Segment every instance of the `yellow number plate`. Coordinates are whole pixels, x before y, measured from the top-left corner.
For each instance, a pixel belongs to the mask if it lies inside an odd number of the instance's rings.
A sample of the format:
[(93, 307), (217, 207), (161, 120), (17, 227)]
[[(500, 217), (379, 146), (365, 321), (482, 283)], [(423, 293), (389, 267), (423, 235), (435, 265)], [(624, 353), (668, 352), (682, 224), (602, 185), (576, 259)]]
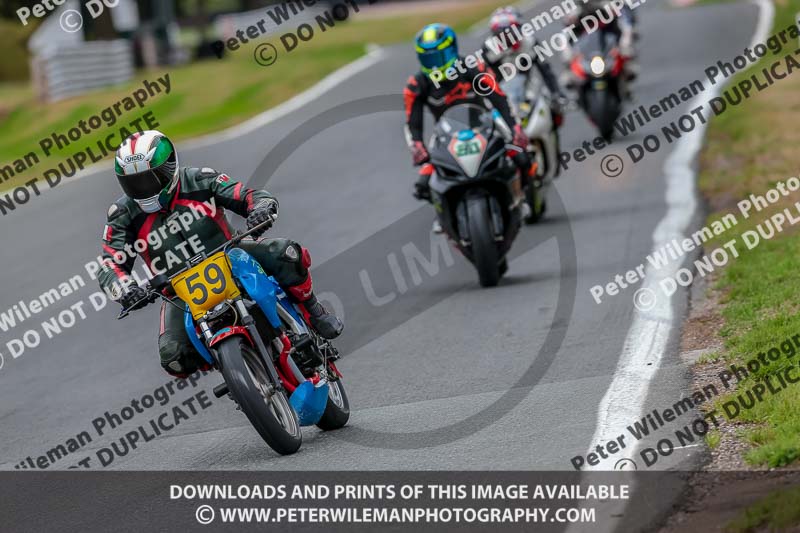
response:
[(177, 296), (188, 305), (190, 311), (196, 320), (216, 306), (226, 300), (238, 297), (241, 293), (233, 280), (228, 260), (224, 252), (219, 252), (193, 268), (175, 277), (172, 281), (172, 285)]

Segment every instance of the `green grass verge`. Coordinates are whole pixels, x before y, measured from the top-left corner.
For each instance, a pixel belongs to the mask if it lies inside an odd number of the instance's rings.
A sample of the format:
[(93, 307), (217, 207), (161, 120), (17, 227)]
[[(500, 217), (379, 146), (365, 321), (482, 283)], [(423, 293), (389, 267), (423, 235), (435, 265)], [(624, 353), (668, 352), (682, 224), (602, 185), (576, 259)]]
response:
[(706, 435), (705, 440), (706, 443), (711, 450), (716, 449), (719, 445), (721, 438), (720, 432), (713, 430)]
[(800, 488), (773, 492), (763, 499), (741, 512), (739, 516), (726, 526), (725, 531), (733, 533), (746, 533), (756, 531), (787, 531), (794, 525), (800, 522)]
[[(722, 313), (725, 323), (720, 332), (725, 348), (722, 359), (728, 363), (744, 363), (800, 331), (800, 234), (797, 227), (788, 229), (750, 251), (745, 250), (739, 235), (800, 199), (800, 194), (794, 194), (746, 220), (739, 213), (735, 203), (751, 194), (763, 194), (781, 181), (798, 174), (796, 146), (800, 139), (795, 123), (796, 111), (800, 110), (800, 73), (795, 73), (737, 107), (731, 108), (712, 122), (701, 166), (699, 186), (711, 205), (710, 222), (729, 212), (733, 212), (740, 223), (706, 247), (708, 251), (735, 237), (742, 255), (730, 263), (722, 273), (715, 288), (721, 292)], [(774, 467), (789, 465), (800, 459), (800, 387), (791, 385), (779, 394), (771, 395), (751, 409), (743, 411), (736, 420), (753, 424), (755, 428), (743, 431), (743, 437), (752, 447), (744, 459), (751, 464)], [(779, 361), (766, 367), (739, 384), (739, 390), (750, 389), (756, 383), (796, 362), (797, 357), (790, 359), (782, 357)], [(794, 0), (776, 5), (776, 19), (773, 29), (780, 30), (793, 23), (800, 8), (800, 2)], [(741, 77), (748, 77), (775, 61), (778, 57), (769, 56)], [(789, 43), (782, 52), (781, 57), (797, 48), (796, 43)], [(721, 403), (731, 398), (735, 393), (721, 399)]]
[(82, 138), (29, 170), (0, 185), (0, 190), (6, 190), (42, 173), (73, 154), (92, 146), (119, 127), (124, 125), (151, 110), (164, 131), (179, 140), (213, 132), (235, 125), (285, 101), (313, 85), (327, 75), (363, 55), (368, 43), (385, 44), (408, 42), (408, 54), (413, 54), (412, 40), (419, 28), (432, 21), (448, 22), (458, 31), (464, 31), (490, 14), (492, 9), (507, 2), (499, 0), (468, 2), (446, 8), (439, 12), (410, 13), (383, 19), (354, 20), (316, 34), (314, 39), (300, 46), (290, 54), (282, 53), (275, 64), (267, 68), (259, 66), (252, 57), (255, 45), (265, 42), (273, 42), (282, 49), (276, 37), (251, 42), (222, 60), (212, 59), (180, 67), (138, 72), (134, 82), (49, 105), (37, 101), (28, 84), (0, 82), (0, 164), (9, 164), (33, 150), (41, 154), (37, 142), (55, 132), (64, 133), (81, 119), (86, 119), (130, 94), (146, 79), (153, 81), (169, 72), (173, 89), (169, 96), (160, 95), (148, 102), (146, 109), (124, 114), (116, 126)]

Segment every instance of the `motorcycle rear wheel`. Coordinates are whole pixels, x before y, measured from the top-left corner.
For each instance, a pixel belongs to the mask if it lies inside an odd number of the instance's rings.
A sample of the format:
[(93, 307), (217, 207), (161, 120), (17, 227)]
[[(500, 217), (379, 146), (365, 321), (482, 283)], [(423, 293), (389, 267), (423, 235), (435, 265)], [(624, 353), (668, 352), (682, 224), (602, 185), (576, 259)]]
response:
[(326, 407), (323, 416), (316, 425), (323, 431), (329, 431), (339, 429), (347, 424), (350, 416), (350, 411), (349, 400), (341, 379), (333, 382), (329, 382), (329, 394)]
[(290, 455), (298, 451), (302, 443), (302, 434), (297, 415), (288, 402), (285, 392), (276, 392), (270, 395), (266, 386), (269, 382), (268, 374), (255, 349), (240, 337), (232, 337), (222, 341), (217, 348), (223, 376), (231, 394), (261, 437), (273, 450), (282, 455)]

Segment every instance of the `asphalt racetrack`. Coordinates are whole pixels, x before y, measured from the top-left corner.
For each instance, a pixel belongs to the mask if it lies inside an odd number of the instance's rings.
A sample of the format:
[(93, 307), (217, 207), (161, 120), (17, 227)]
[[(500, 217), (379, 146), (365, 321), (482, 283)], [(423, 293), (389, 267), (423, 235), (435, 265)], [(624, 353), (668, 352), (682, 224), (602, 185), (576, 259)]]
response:
[[(417, 65), (411, 45), (386, 48), (381, 60), (345, 80), (301, 109), (237, 138), (182, 149), (182, 165), (214, 168), (278, 195), (282, 216), (271, 234), (295, 238), (311, 250), (319, 293), (334, 293), (343, 308), (347, 329), (339, 344), (347, 352), (341, 364), (353, 412), (347, 428), (328, 434), (307, 428), (299, 454), (280, 458), (265, 445), (231, 401), (212, 399), (211, 406), (190, 415), (167, 433), (113, 458), (106, 468), (136, 470), (568, 470), (571, 457), (587, 453), (597, 428), (598, 407), (613, 379), (635, 310), (632, 289), (596, 305), (588, 290), (642, 263), (653, 247), (653, 231), (666, 212), (664, 164), (673, 147), (666, 146), (611, 179), (600, 171), (602, 156), (618, 152), (688, 111), (685, 105), (562, 174), (551, 193), (551, 212), (541, 224), (523, 229), (507, 277), (497, 289), (481, 290), (474, 272), (457, 253), (439, 255), (439, 271), (409, 270), (404, 254), (417, 249), (430, 258), (432, 210), (410, 197), (415, 176), (403, 138), (402, 87)], [(24, 327), (0, 335), (3, 440), (0, 446), (0, 468), (12, 469), (28, 456), (35, 458), (86, 430), (94, 441), (49, 466), (63, 469), (90, 455), (99, 469), (96, 453), (163, 411), (221, 382), (219, 375), (208, 375), (192, 389), (177, 391), (168, 408), (158, 406), (97, 438), (91, 422), (108, 411), (115, 412), (170, 381), (157, 362), (158, 306), (153, 306), (119, 322), (111, 305), (99, 314), (89, 307), (86, 319), (14, 360), (4, 345), (24, 332)], [(3, 267), (0, 271), (4, 310), (21, 300), (29, 301), (75, 274), (85, 274), (84, 265), (98, 255), (107, 207), (121, 194), (109, 164), (95, 173), (64, 184), (2, 219)], [(677, 9), (661, 1), (649, 0), (639, 11), (641, 76), (635, 87), (636, 103), (648, 106), (703, 75), (705, 67), (741, 53), (753, 37), (758, 11), (750, 3)], [(643, 401), (644, 410), (673, 405), (687, 385), (687, 371), (679, 360), (677, 343), (687, 295), (680, 289), (673, 298), (674, 324), (667, 351)], [(580, 112), (571, 112), (562, 131), (562, 148), (572, 150), (597, 134)], [(94, 282), (41, 315), (45, 319), (97, 290)], [(659, 463), (661, 469), (696, 460), (689, 449)], [(462, 38), (462, 52), (478, 49), (478, 35)], [(401, 266), (402, 284), (391, 274), (391, 254)], [(33, 328), (41, 322), (35, 317), (25, 324)]]

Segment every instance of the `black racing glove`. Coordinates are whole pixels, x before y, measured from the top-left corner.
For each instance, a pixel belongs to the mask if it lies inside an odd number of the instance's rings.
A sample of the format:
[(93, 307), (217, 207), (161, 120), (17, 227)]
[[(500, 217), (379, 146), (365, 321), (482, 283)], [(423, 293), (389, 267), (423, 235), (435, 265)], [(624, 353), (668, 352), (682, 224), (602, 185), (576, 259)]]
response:
[[(248, 230), (260, 225), (269, 220), (273, 220), (278, 215), (278, 204), (273, 200), (263, 200), (255, 205), (253, 209), (249, 212), (247, 219), (247, 224)], [(271, 225), (266, 225), (257, 233), (251, 234), (255, 238), (260, 237), (263, 233), (267, 231)]]
[(119, 300), (119, 302), (125, 310), (130, 311), (140, 309), (145, 307), (156, 300), (157, 296), (153, 294), (149, 294), (147, 290), (137, 285), (132, 285), (122, 296)]
[(430, 177), (429, 175), (421, 175), (417, 181), (414, 185), (414, 190), (413, 195), (417, 200), (431, 201), (431, 191), (429, 183)]

